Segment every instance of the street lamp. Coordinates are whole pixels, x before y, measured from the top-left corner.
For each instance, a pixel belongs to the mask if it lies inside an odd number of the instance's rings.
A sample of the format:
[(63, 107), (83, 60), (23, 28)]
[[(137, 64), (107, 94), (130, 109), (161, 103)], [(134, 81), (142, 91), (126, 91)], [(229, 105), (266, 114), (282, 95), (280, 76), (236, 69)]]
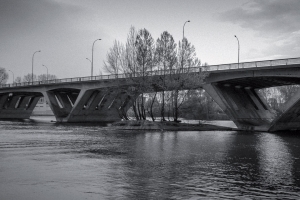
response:
[(47, 78), (46, 78), (48, 82), (48, 70), (47, 66), (43, 65), (42, 66), (46, 67), (47, 71)]
[(97, 40), (101, 40), (102, 39), (97, 39), (93, 42), (92, 49), (92, 55), (91, 68), (91, 78), (92, 80), (93, 72), (93, 57), (94, 45)]
[(184, 37), (184, 28), (186, 23), (191, 21), (189, 20), (185, 22), (183, 26), (183, 39)]
[(181, 63), (182, 71), (183, 73), (183, 57), (184, 51), (183, 53), (184, 49), (183, 50), (184, 46), (184, 28), (186, 23), (191, 21), (189, 20), (185, 22), (183, 26), (183, 32), (182, 45), (182, 59)]
[(33, 83), (33, 69), (34, 57), (35, 53), (40, 52), (42, 52), (40, 50), (35, 52), (34, 51), (32, 58), (32, 85)]
[(240, 45), (238, 37), (235, 35), (233, 36), (237, 39), (238, 43), (238, 69), (239, 67), (239, 59), (240, 49)]
[(11, 70), (7, 70), (10, 71), (12, 73), (13, 77), (13, 84), (14, 82), (14, 74)]

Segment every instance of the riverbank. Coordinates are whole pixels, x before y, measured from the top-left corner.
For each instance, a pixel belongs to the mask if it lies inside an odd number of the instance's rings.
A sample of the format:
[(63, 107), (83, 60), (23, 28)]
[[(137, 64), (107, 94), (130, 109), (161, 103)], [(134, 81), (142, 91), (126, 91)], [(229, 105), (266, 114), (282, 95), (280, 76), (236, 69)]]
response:
[(130, 121), (125, 121), (115, 122), (110, 125), (111, 128), (126, 130), (157, 130), (178, 131), (213, 131), (220, 130), (224, 131), (233, 130), (237, 130), (234, 128), (221, 126), (209, 124), (204, 124), (198, 123), (200, 124), (180, 123), (172, 122), (168, 121), (162, 122), (156, 122), (144, 120), (139, 121), (129, 120)]

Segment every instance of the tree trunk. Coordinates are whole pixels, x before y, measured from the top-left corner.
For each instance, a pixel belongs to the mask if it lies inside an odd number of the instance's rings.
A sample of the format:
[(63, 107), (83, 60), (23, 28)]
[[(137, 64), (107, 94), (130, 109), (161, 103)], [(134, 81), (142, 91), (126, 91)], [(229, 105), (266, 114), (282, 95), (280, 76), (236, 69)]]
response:
[(162, 100), (161, 115), (161, 121), (166, 121), (164, 116), (165, 112), (165, 99), (164, 90), (162, 93)]
[(141, 103), (137, 102), (137, 106), (138, 116), (138, 120), (141, 120), (141, 113), (140, 108), (140, 104)]
[(136, 120), (139, 120), (139, 118), (137, 110), (136, 100), (133, 100), (133, 105), (132, 106), (135, 116)]
[(153, 113), (153, 106), (156, 98), (157, 92), (155, 92), (155, 94), (152, 100), (150, 108), (150, 115), (152, 119), (152, 121), (156, 121), (155, 120)]
[(122, 114), (124, 119), (126, 120), (130, 120), (129, 119), (127, 115), (127, 112), (123, 109), (125, 108), (121, 108), (120, 110)]
[(141, 119), (146, 120), (146, 113), (144, 103), (144, 97), (143, 93), (142, 93), (140, 110), (141, 114)]
[(178, 120), (178, 90), (175, 90), (173, 98), (174, 98), (173, 114), (174, 123), (175, 122), (179, 121)]

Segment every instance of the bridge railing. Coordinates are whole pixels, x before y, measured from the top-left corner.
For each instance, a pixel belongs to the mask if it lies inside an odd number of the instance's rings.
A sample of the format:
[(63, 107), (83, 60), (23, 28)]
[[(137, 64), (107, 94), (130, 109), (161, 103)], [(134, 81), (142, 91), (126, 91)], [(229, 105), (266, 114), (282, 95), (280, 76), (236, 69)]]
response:
[(252, 68), (263, 67), (267, 67), (285, 65), (300, 64), (300, 58), (289, 58), (285, 59), (268, 60), (249, 62), (238, 63), (224, 64), (218, 65), (202, 66), (203, 70), (208, 71), (217, 71), (222, 70), (239, 69)]
[(162, 70), (147, 71), (143, 73), (142, 72), (130, 73), (117, 74), (103, 75), (95, 76), (79, 77), (59, 79), (47, 80), (30, 82), (26, 82), (7, 84), (0, 84), (0, 88), (19, 87), (29, 86), (42, 85), (62, 83), (75, 82), (93, 81), (111, 79), (129, 78), (134, 77), (150, 76), (163, 75), (171, 74), (188, 73), (192, 72), (211, 71), (216, 71), (236, 69), (256, 68), (261, 67), (267, 67), (287, 65), (300, 64), (300, 57), (298, 58), (289, 58), (285, 59), (267, 60), (250, 62), (236, 63), (216, 65), (211, 65), (191, 68), (187, 68)]

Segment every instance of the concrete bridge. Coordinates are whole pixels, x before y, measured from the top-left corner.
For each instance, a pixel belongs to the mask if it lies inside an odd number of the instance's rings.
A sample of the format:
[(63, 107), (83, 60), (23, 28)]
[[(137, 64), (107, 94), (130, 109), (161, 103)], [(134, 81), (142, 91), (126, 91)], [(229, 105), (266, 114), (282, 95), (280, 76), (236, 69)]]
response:
[[(174, 72), (169, 71), (154, 71), (148, 72), (146, 77), (136, 74), (103, 75), (99, 76), (61, 79), (38, 82), (6, 84), (0, 86), (0, 119), (24, 119), (29, 118), (39, 99), (43, 96), (49, 104), (58, 122), (98, 122), (117, 121), (121, 119), (123, 113), (129, 109), (135, 99), (138, 95), (135, 91), (135, 87), (138, 87), (137, 82), (142, 79), (148, 78), (152, 78), (154, 83), (162, 79), (163, 74), (169, 74)], [(198, 68), (183, 69), (179, 74), (197, 74), (207, 71), (208, 75), (203, 82), (196, 87), (205, 89), (239, 128), (244, 130), (267, 131), (292, 130), (300, 129), (300, 91), (293, 95), (291, 99), (285, 103), (282, 114), (278, 116), (260, 95), (257, 91), (264, 88), (287, 85), (296, 85), (300, 83), (300, 58), (287, 58), (289, 59), (270, 60), (209, 66)]]

